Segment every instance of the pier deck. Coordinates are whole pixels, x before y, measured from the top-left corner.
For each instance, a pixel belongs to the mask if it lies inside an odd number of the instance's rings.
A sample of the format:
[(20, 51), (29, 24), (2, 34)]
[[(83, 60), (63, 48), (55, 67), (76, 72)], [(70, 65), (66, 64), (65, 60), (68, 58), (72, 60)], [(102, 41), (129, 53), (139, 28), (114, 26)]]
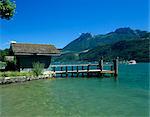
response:
[[(86, 72), (93, 73), (105, 73), (114, 74), (114, 71), (108, 70), (102, 70), (102, 71), (98, 69), (94, 69), (96, 70), (79, 70), (78, 73), (88, 73)], [(55, 74), (66, 74), (66, 71), (55, 71)], [(67, 71), (67, 73), (77, 73), (77, 70), (72, 70), (74, 71)]]

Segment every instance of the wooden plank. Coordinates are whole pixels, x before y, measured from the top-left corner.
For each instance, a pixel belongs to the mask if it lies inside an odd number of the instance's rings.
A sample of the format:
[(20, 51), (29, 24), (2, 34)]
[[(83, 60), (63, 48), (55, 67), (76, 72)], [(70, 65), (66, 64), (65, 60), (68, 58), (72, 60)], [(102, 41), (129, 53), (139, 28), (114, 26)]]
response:
[[(98, 66), (100, 64), (67, 64), (69, 65), (65, 64), (67, 65), (51, 65), (51, 67), (61, 67), (70, 66), (68, 67), (75, 66), (75, 67), (78, 66), (86, 66), (87, 68), (88, 65), (93, 66)], [(103, 66), (111, 66), (113, 64), (103, 64)]]
[(107, 70), (105, 71), (100, 71), (101, 74), (108, 73), (109, 74), (113, 74), (114, 72), (115, 71)]
[[(114, 73), (114, 71), (108, 70), (101, 70), (103, 71), (99, 70), (95, 69), (97, 70), (78, 70), (78, 73), (85, 73), (89, 72), (90, 73), (95, 72), (108, 73)], [(66, 73), (66, 71), (56, 71), (55, 73), (57, 74)], [(67, 71), (67, 73), (77, 73), (77, 70), (72, 70), (74, 71)]]

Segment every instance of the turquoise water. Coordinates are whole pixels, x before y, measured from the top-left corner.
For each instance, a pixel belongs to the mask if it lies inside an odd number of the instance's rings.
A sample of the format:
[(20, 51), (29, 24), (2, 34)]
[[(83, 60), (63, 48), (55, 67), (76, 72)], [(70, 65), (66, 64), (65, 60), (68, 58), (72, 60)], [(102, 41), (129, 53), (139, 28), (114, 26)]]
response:
[(20, 84), (13, 84), (0, 86), (0, 111), (1, 117), (148, 117), (149, 115), (149, 101), (148, 103), (149, 97), (149, 75), (148, 71), (149, 63), (140, 63), (142, 64), (130, 65), (119, 65), (119, 74), (118, 79), (110, 78), (83, 78), (53, 79), (33, 81), (28, 82)]

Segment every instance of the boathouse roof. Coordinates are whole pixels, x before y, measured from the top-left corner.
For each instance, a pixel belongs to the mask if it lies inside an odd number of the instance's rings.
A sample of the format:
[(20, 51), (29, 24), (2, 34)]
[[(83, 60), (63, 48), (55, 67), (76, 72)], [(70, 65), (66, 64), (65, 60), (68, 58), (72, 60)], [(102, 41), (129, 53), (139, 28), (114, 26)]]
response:
[(56, 48), (54, 45), (42, 44), (34, 44), (20, 43), (11, 43), (11, 44), (10, 48), (14, 55), (48, 55), (46, 56), (60, 54), (60, 51), (57, 49)]

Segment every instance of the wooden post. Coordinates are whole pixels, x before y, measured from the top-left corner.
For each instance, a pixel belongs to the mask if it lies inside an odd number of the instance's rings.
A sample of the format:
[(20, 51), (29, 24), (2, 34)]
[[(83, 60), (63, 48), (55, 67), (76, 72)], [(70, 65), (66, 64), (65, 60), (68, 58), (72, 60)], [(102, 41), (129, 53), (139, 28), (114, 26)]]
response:
[(77, 67), (77, 78), (79, 74), (78, 71), (78, 65)]
[[(84, 75), (83, 71), (82, 71), (82, 77), (83, 79)], [(83, 70), (85, 69), (84, 68), (84, 66), (82, 66), (82, 70)]]
[[(111, 67), (111, 71), (113, 71), (113, 65), (109, 66)], [(110, 75), (113, 76), (113, 73)]]
[(88, 65), (87, 68), (87, 77), (89, 77), (89, 73), (90, 65)]
[(102, 72), (103, 68), (103, 57), (101, 57), (101, 60), (99, 62), (99, 67)]
[(53, 71), (55, 72), (55, 67), (53, 67)]
[(53, 67), (53, 71), (55, 75), (53, 76), (56, 77), (55, 71), (55, 67)]
[[(99, 62), (99, 67), (101, 72), (103, 69), (103, 56), (102, 56)], [(100, 74), (98, 75), (102, 76), (104, 75), (100, 72)]]
[(66, 79), (68, 76), (68, 69), (66, 65)]
[(99, 67), (99, 63), (97, 66), (97, 69), (101, 69)]
[[(63, 71), (63, 67), (61, 67), (61, 71)], [(63, 76), (61, 72), (61, 78)]]
[(73, 77), (73, 66), (71, 67), (72, 69), (72, 73), (71, 77)]
[(118, 61), (119, 57), (118, 57), (113, 61), (114, 63), (114, 76), (118, 76)]

